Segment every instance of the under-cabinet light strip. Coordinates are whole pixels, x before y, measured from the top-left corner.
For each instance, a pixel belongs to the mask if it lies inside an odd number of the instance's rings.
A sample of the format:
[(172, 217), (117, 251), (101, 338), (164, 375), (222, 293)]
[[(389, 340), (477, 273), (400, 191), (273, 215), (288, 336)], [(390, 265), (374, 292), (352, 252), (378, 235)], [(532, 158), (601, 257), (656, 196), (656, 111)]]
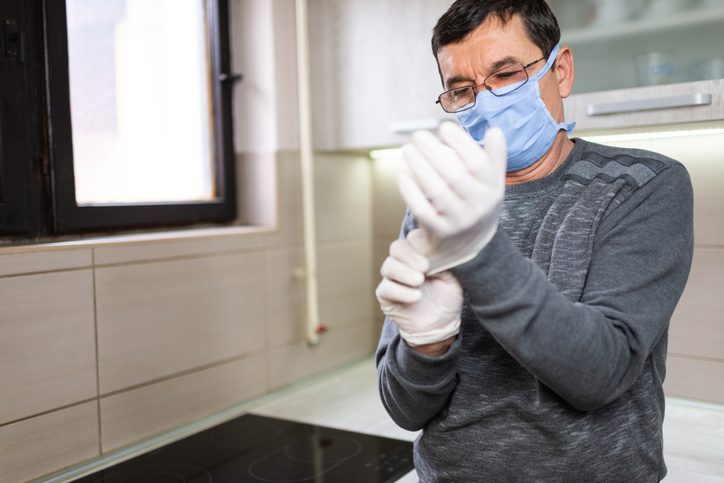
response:
[[(396, 158), (400, 158), (404, 157), (404, 152), (402, 148), (394, 148), (392, 149), (374, 150), (370, 152), (369, 156), (373, 159)], [(447, 146), (443, 145), (443, 148), (449, 151), (454, 153), (455, 151), (451, 148)]]
[[(647, 140), (656, 139), (690, 137), (695, 136), (724, 134), (724, 128), (718, 128), (716, 129), (706, 129), (690, 130), (638, 133), (584, 136), (580, 138), (587, 141), (602, 143), (625, 141)], [(374, 150), (369, 153), (371, 159), (378, 159), (399, 158), (403, 157), (403, 153), (402, 149), (397, 148), (395, 149), (388, 149)]]
[(370, 151), (369, 155), (371, 159), (375, 159), (398, 158), (403, 158), (403, 150), (400, 148), (396, 148), (394, 149), (386, 149), (376, 150)]
[(623, 141), (646, 140), (668, 138), (676, 138), (696, 136), (707, 135), (724, 134), (724, 128), (708, 129), (691, 130), (673, 131), (625, 134), (605, 135), (584, 136), (580, 138), (587, 141), (602, 143)]

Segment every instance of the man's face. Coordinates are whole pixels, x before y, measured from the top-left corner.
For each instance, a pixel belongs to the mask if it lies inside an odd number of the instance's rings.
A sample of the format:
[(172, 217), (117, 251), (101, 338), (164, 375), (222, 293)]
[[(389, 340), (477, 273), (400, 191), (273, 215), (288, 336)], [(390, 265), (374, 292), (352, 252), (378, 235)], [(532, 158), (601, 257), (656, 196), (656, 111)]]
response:
[[(487, 76), (507, 66), (518, 63), (526, 65), (546, 55), (528, 38), (521, 18), (517, 15), (504, 24), (496, 17), (491, 17), (470, 34), (463, 42), (443, 46), (438, 52), (438, 59), (443, 79), (445, 90), (466, 86), (481, 85)], [(555, 72), (552, 70), (539, 81), (541, 96), (556, 122), (564, 121), (561, 97)], [(528, 69), (529, 76), (533, 76), (543, 68), (545, 62), (541, 61)]]

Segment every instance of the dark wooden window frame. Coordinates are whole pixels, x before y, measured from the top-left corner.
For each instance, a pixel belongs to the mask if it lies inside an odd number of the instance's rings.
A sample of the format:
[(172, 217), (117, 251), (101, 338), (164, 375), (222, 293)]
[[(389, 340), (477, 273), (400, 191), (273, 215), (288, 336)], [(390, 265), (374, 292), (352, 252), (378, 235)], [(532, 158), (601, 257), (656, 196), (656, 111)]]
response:
[[(26, 24), (22, 63), (15, 59), (24, 79), (1, 85), (19, 89), (24, 82), (31, 86), (20, 101), (10, 117), (1, 111), (10, 108), (0, 103), (0, 226), (0, 235), (30, 239), (72, 234), (106, 233), (133, 229), (175, 227), (186, 225), (229, 222), (236, 217), (236, 204), (232, 114), (232, 84), (241, 77), (230, 73), (229, 22), (229, 0), (206, 0), (208, 29), (210, 36), (213, 93), (216, 177), (217, 197), (211, 201), (191, 202), (119, 204), (80, 206), (76, 203), (69, 88), (66, 13), (64, 0), (17, 0), (21, 11), (19, 23)], [(29, 132), (22, 141), (18, 136), (28, 129), (24, 120), (16, 126), (8, 126), (8, 119), (29, 115)], [(12, 144), (27, 144), (16, 149)], [(26, 112), (22, 113), (22, 104), (26, 104)]]
[(42, 173), (39, 161), (44, 160), (44, 142), (38, 126), (43, 124), (41, 83), (37, 82), (33, 85), (29, 80), (42, 76), (38, 60), (28, 54), (28, 45), (37, 35), (39, 25), (30, 26), (27, 19), (35, 13), (32, 7), (17, 0), (0, 0), (0, 15), (2, 48), (0, 52), (0, 235), (21, 238), (31, 236), (38, 232), (39, 214), (35, 208), (40, 203), (47, 202), (39, 180)]

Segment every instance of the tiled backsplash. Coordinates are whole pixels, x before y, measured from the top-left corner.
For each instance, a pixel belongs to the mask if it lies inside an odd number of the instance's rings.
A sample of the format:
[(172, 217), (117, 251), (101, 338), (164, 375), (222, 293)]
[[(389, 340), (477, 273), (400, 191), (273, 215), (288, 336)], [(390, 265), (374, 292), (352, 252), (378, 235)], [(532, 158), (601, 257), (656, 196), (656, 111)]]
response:
[(4, 424), (97, 397), (96, 362), (92, 268), (80, 269), (0, 278), (0, 388), (0, 424)]
[(170, 430), (372, 353), (377, 337), (373, 320), (372, 287), (372, 166), (366, 157), (319, 155), (316, 160), (316, 193), (321, 320), (328, 330), (317, 347), (308, 347), (304, 339), (304, 287), (293, 271), (302, 266), (301, 221), (298, 157), (293, 151), (276, 154), (278, 190), (278, 227), (265, 233), (237, 234), (138, 242), (105, 240), (80, 246), (67, 245), (0, 249), (0, 448), (0, 483), (27, 481)]

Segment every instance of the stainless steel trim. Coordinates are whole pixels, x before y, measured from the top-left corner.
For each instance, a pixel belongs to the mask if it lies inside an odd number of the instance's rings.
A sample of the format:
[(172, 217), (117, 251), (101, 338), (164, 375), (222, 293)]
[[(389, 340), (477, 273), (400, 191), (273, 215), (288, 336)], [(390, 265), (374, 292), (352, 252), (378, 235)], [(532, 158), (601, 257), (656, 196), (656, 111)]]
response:
[(713, 95), (699, 93), (690, 95), (661, 98), (647, 99), (615, 103), (601, 104), (589, 104), (587, 108), (587, 115), (594, 116), (624, 113), (671, 108), (696, 106), (711, 105), (713, 101)]

